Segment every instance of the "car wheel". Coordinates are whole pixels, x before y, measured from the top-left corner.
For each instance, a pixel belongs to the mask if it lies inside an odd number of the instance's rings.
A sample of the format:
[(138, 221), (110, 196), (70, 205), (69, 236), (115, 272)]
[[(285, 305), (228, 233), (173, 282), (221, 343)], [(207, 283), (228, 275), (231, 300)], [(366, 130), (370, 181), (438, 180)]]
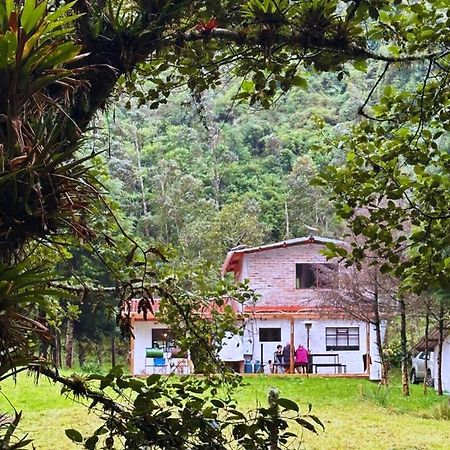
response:
[(432, 378), (430, 370), (428, 370), (428, 373), (426, 379), (426, 384), (428, 387), (432, 387), (434, 383), (433, 382), (433, 378)]
[(418, 380), (416, 376), (416, 372), (414, 368), (413, 370), (412, 368), (410, 376), (410, 380), (411, 384), (417, 384), (418, 382)]

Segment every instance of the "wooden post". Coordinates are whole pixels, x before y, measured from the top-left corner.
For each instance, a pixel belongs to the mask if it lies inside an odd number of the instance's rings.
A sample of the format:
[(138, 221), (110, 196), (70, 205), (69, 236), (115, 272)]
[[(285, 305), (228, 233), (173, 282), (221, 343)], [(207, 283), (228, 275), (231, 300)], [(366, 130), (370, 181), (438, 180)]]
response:
[(291, 348), (290, 349), (290, 373), (293, 374), (294, 372), (294, 326), (294, 318), (291, 318), (291, 327), (290, 344)]
[(369, 376), (370, 374), (370, 363), (371, 359), (370, 348), (370, 322), (367, 322), (366, 327), (367, 330), (366, 335), (366, 371)]
[[(134, 338), (134, 334), (132, 333), (130, 337), (130, 350), (129, 357), (130, 371), (132, 375), (135, 375), (134, 370), (134, 346), (135, 342)], [(135, 319), (131, 318), (131, 327), (133, 331), (134, 329), (134, 320)]]

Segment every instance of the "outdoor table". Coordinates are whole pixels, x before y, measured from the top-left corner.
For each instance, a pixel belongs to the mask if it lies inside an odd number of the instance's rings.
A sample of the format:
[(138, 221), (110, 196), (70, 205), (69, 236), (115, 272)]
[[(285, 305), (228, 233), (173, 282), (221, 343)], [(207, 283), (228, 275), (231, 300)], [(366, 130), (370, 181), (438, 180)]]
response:
[[(339, 353), (334, 353), (328, 352), (330, 353), (314, 353), (310, 354), (311, 361), (310, 365), (313, 370), (314, 368), (314, 373), (318, 374), (317, 373), (318, 367), (333, 367), (335, 373), (342, 373), (342, 369), (345, 374), (346, 372), (346, 365), (339, 362)], [(317, 363), (314, 362), (314, 358), (333, 358), (332, 362), (330, 361), (325, 361)]]

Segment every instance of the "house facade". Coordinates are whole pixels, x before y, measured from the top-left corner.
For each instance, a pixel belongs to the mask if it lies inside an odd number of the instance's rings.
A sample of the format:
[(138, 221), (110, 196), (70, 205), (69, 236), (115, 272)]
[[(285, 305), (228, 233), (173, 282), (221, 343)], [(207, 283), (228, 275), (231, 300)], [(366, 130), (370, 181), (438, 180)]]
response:
[[(148, 316), (144, 319), (143, 314), (138, 312), (138, 301), (132, 301), (131, 306), (130, 317), (134, 336), (131, 340), (130, 357), (130, 363), (131, 373), (137, 376), (150, 375), (155, 373), (162, 374), (167, 374), (174, 373), (182, 375), (186, 375), (193, 372), (193, 368), (188, 354), (184, 355), (180, 355), (174, 345), (172, 336), (169, 328), (157, 320), (154, 314), (149, 312)], [(153, 307), (155, 313), (159, 310), (159, 302), (156, 301)]]
[[(447, 334), (443, 342), (442, 351), (442, 366), (441, 370), (442, 384), (442, 388), (444, 392), (450, 393), (450, 335), (447, 331)], [(437, 364), (435, 364), (434, 371), (434, 388), (437, 389), (438, 380), (437, 371)], [(436, 346), (434, 350), (434, 361), (438, 361), (438, 347)]]
[[(327, 243), (345, 246), (344, 242), (315, 236), (308, 236), (253, 248), (239, 247), (229, 251), (222, 268), (223, 275), (232, 272), (237, 282), (246, 280), (259, 297), (258, 302), (242, 305), (240, 312), (244, 318), (242, 324), (242, 335), (229, 335), (223, 342), (219, 358), (237, 371), (268, 371), (270, 361), (274, 360), (274, 353), (278, 345), (285, 347), (289, 343), (294, 350), (300, 344), (308, 349), (311, 355), (309, 370), (318, 374), (341, 374), (365, 376), (378, 381), (381, 377), (381, 366), (379, 361), (375, 330), (372, 324), (354, 318), (343, 310), (331, 306), (332, 292), (341, 289), (339, 275), (343, 269), (337, 262), (328, 261), (322, 252)], [(170, 331), (165, 325), (160, 324), (152, 314), (146, 320), (135, 310), (131, 310), (131, 318), (135, 336), (131, 348), (131, 369), (134, 376), (155, 373), (191, 373), (193, 368), (188, 355), (181, 358), (174, 351)], [(294, 352), (290, 351), (289, 370), (294, 371)], [(158, 310), (158, 303), (153, 308)]]
[[(300, 344), (308, 349), (312, 357), (310, 368), (315, 373), (330, 374), (343, 373), (355, 375), (365, 375), (374, 380), (382, 378), (374, 327), (371, 323), (355, 319), (342, 308), (331, 307), (334, 291), (341, 289), (339, 273), (345, 269), (337, 263), (326, 259), (322, 252), (328, 243), (345, 246), (344, 242), (316, 236), (308, 236), (253, 248), (239, 247), (231, 250), (227, 256), (222, 269), (223, 273), (232, 272), (237, 282), (247, 280), (249, 285), (261, 298), (254, 304), (246, 304), (243, 309), (245, 319), (242, 348), (236, 347), (236, 359), (241, 358), (245, 362), (251, 361), (258, 366), (268, 366), (278, 345), (286, 346), (288, 343), (294, 350)], [(385, 323), (381, 331), (384, 336)]]

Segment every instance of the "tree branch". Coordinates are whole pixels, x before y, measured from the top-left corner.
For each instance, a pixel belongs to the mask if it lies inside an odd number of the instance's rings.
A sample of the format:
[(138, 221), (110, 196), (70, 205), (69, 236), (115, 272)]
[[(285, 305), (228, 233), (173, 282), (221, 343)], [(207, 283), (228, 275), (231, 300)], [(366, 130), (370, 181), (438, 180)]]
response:
[[(370, 59), (392, 63), (397, 63), (419, 61), (438, 58), (445, 55), (447, 52), (441, 51), (429, 53), (417, 54), (396, 57), (375, 52), (364, 47), (359, 46), (353, 43), (344, 44), (341, 40), (322, 37), (313, 36), (305, 32), (298, 34), (294, 34), (288, 35), (278, 34), (273, 37), (275, 43), (285, 46), (307, 50), (316, 50), (327, 51), (348, 56), (351, 59)], [(207, 39), (214, 39), (223, 40), (243, 45), (261, 45), (264, 41), (261, 35), (252, 35), (223, 28), (216, 28), (208, 32), (198, 31), (190, 31), (179, 35), (175, 38), (171, 38), (162, 42), (165, 46), (175, 44), (181, 40), (187, 42), (199, 41)]]

